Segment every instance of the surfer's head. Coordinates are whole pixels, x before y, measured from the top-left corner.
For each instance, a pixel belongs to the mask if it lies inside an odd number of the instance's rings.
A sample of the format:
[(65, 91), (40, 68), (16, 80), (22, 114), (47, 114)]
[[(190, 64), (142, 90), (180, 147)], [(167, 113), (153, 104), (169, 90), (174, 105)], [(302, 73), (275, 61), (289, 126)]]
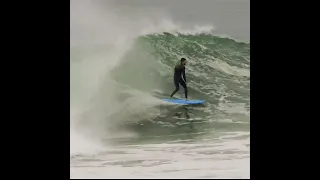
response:
[(186, 59), (185, 58), (181, 58), (180, 62), (181, 62), (182, 65), (186, 65)]

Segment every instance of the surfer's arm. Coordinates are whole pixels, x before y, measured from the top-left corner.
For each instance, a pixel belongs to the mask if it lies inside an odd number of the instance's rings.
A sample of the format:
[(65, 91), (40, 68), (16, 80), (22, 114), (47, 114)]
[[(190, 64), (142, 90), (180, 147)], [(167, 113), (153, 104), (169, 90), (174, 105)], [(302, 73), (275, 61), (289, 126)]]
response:
[(183, 68), (183, 78), (186, 84), (186, 82), (185, 69), (186, 68)]

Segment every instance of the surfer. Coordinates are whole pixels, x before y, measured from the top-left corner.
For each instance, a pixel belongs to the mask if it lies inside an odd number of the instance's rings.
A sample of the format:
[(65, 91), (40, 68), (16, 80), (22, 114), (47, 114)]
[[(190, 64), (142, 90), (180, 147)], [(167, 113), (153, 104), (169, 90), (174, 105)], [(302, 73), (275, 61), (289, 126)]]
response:
[(171, 98), (172, 98), (174, 94), (178, 91), (179, 91), (179, 84), (184, 88), (185, 94), (185, 98), (188, 99), (187, 96), (188, 91), (187, 88), (186, 83), (185, 70), (186, 60), (185, 58), (181, 58), (180, 62), (181, 63), (176, 66), (175, 65), (174, 72), (174, 83), (176, 88), (172, 93), (170, 97)]

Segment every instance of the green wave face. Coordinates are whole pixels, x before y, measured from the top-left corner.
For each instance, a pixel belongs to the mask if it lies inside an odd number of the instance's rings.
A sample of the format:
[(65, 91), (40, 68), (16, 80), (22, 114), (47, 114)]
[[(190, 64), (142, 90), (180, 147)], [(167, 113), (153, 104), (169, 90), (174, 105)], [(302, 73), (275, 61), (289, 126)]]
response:
[[(170, 109), (162, 108), (160, 116), (156, 117), (148, 118), (144, 121), (140, 120), (137, 124), (137, 131), (144, 136), (156, 134), (154, 130), (158, 128), (159, 135), (168, 134), (168, 130), (173, 134), (189, 132), (190, 119), (199, 124), (191, 126), (196, 133), (203, 132), (203, 129), (219, 129), (226, 132), (231, 131), (236, 129), (249, 132), (250, 102), (250, 44), (208, 34), (201, 34), (191, 35), (163, 33), (164, 34), (151, 34), (137, 38), (133, 47), (122, 59), (122, 63), (112, 72), (113, 77), (116, 81), (138, 90), (149, 93), (159, 98), (168, 97), (174, 89), (173, 78), (173, 72), (174, 66), (178, 63), (180, 58), (185, 57), (187, 60), (186, 72), (189, 95), (189, 99), (203, 99), (207, 101), (204, 107), (187, 107), (187, 110), (182, 108)], [(180, 98), (184, 97), (182, 86), (175, 97)], [(173, 131), (169, 130), (168, 127), (175, 127)], [(173, 120), (179, 117), (179, 121)], [(186, 125), (188, 128), (181, 128)], [(160, 126), (163, 131), (159, 131)], [(138, 116), (143, 119), (144, 116)]]

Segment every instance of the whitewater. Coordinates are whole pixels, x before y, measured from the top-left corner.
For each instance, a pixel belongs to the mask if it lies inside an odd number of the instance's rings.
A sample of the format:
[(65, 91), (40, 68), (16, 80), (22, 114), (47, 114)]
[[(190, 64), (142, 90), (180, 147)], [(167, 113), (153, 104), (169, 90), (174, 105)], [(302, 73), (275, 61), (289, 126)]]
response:
[[(134, 3), (130, 1), (70, 0), (70, 7), (70, 103), (70, 178), (249, 178), (250, 170), (250, 48), (249, 39), (233, 33), (235, 26), (229, 31), (229, 27), (207, 22), (189, 21), (182, 19), (170, 12), (176, 12), (180, 0), (162, 3), (139, 0)], [(186, 73), (190, 99), (206, 99), (206, 104), (199, 106), (180, 106), (166, 103), (158, 99), (168, 96), (174, 89), (172, 78), (173, 68), (183, 56), (187, 59)], [(231, 6), (217, 0), (214, 7), (231, 8)], [(241, 7), (249, 1), (236, 2), (230, 1), (236, 4), (234, 8)], [(182, 87), (175, 97), (184, 97)], [(192, 2), (183, 1), (186, 6)], [(220, 16), (228, 22), (228, 17)], [(190, 5), (196, 11), (201, 11)]]

